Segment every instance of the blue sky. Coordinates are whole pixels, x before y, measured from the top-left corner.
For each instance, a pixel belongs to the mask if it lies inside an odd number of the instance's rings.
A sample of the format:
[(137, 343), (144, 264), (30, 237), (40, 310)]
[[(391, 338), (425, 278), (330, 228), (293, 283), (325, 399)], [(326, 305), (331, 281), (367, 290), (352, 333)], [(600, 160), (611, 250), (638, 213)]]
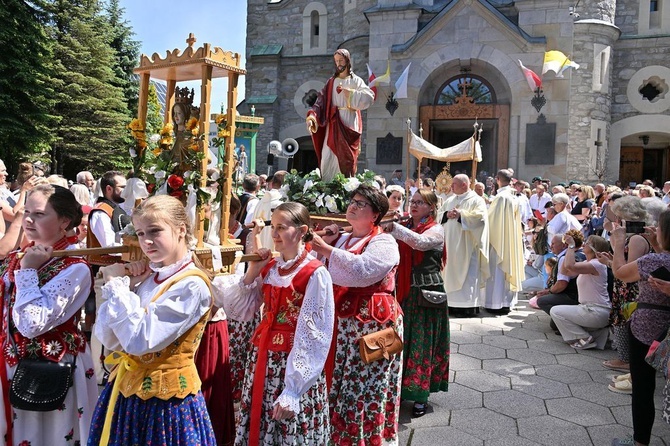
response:
[[(186, 40), (190, 32), (194, 33), (197, 40), (195, 46), (199, 47), (206, 42), (229, 51), (240, 53), (244, 62), (246, 35), (246, 18), (247, 0), (193, 0), (187, 1), (165, 0), (120, 0), (120, 6), (125, 9), (124, 17), (131, 25), (135, 33), (134, 39), (141, 42), (141, 52), (150, 56), (155, 52), (164, 58), (167, 50), (179, 49), (183, 51), (187, 47)], [(227, 81), (218, 79), (213, 82), (211, 105), (213, 112), (219, 110), (222, 102), (226, 103)], [(241, 76), (238, 85), (238, 104), (244, 97), (244, 76)], [(199, 83), (188, 83), (189, 88), (195, 88), (196, 101), (199, 101)]]

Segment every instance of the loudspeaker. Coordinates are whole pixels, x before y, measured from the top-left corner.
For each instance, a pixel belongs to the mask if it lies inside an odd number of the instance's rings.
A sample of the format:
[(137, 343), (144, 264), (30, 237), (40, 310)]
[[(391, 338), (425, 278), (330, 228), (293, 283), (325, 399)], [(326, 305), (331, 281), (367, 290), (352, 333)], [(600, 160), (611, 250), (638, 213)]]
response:
[(295, 139), (290, 138), (286, 138), (282, 143), (282, 148), (283, 156), (289, 157), (293, 157), (297, 152), (299, 148), (299, 145)]
[(272, 166), (274, 163), (274, 156), (271, 152), (267, 157), (267, 162), (268, 166)]
[(282, 154), (282, 143), (276, 140), (272, 140), (268, 145), (268, 153), (269, 153), (275, 156), (281, 156)]

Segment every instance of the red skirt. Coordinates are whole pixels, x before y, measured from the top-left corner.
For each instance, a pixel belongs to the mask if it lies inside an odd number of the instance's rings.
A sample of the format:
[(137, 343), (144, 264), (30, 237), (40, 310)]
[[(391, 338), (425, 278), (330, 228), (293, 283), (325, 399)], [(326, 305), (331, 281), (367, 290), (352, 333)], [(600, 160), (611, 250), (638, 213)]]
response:
[(235, 431), (234, 412), (232, 394), (232, 385), (229, 358), (229, 341), (227, 321), (208, 322), (195, 358), (195, 362), (202, 382), (202, 391), (211, 420), (218, 446), (225, 446), (232, 445), (235, 439)]

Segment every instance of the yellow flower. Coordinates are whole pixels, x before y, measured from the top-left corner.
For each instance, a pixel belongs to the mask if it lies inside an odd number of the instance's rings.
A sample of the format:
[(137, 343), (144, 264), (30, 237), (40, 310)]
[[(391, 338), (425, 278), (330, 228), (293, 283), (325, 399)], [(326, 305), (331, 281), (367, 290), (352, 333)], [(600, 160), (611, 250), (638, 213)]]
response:
[(127, 127), (131, 130), (136, 131), (143, 131), (143, 127), (142, 124), (138, 118), (134, 118)]
[(172, 123), (168, 123), (164, 125), (160, 133), (162, 134), (160, 135), (168, 134), (172, 134), (173, 130), (173, 125)]
[(194, 136), (198, 136), (199, 131), (199, 127), (196, 127), (191, 130), (191, 134)]
[(161, 154), (162, 150), (160, 147), (156, 147), (152, 152), (154, 156), (159, 156)]
[(191, 117), (188, 121), (186, 125), (186, 129), (191, 130), (197, 128), (198, 124), (198, 119), (194, 117)]
[(194, 151), (198, 151), (199, 150), (199, 146), (197, 142), (194, 142), (194, 143), (190, 145), (190, 149)]
[(143, 149), (147, 147), (147, 143), (146, 140), (142, 139), (138, 139), (137, 144), (140, 148), (144, 148)]
[(168, 136), (161, 138), (160, 143), (162, 145), (168, 145), (166, 146), (172, 145), (174, 141), (172, 137), (171, 136)]
[(226, 115), (222, 114), (218, 114), (216, 117), (215, 121), (217, 125), (221, 124), (225, 119), (226, 121)]

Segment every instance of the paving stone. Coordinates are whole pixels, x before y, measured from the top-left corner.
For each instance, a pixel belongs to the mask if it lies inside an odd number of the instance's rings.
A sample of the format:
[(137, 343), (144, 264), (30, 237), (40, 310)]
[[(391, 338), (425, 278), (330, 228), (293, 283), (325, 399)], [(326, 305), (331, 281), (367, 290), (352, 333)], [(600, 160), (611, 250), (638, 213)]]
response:
[(613, 406), (617, 406), (623, 404), (629, 404), (631, 400), (630, 396), (613, 392), (609, 390), (605, 384), (590, 382), (592, 383), (582, 383), (570, 384), (569, 387), (574, 397), (581, 399), (608, 407)]
[(576, 353), (574, 354), (564, 354), (556, 355), (555, 357), (558, 363), (564, 365), (582, 370), (589, 371), (595, 371), (602, 370), (602, 361), (597, 358), (590, 357)]
[(547, 415), (547, 410), (545, 406), (544, 400), (515, 390), (504, 390), (506, 391), (484, 392), (484, 406), (489, 409), (515, 419), (520, 418), (535, 416)]
[(480, 359), (492, 359), (505, 358), (506, 354), (505, 349), (482, 344), (466, 344), (464, 345), (460, 345), (458, 351), (459, 354), (468, 356)]
[(537, 366), (539, 365), (552, 364), (556, 364), (556, 360), (555, 356), (549, 353), (542, 352), (534, 350), (526, 349), (509, 349), (507, 352), (507, 357), (528, 364)]
[(559, 341), (547, 339), (539, 339), (537, 340), (531, 340), (527, 341), (528, 347), (533, 350), (544, 352), (556, 355), (557, 354), (569, 354), (574, 353), (574, 349), (572, 348), (561, 340)]
[(536, 367), (536, 374), (553, 380), (567, 384), (580, 383), (584, 382), (593, 383), (593, 379), (588, 372), (561, 365), (556, 364), (554, 365), (542, 365)]
[(502, 335), (504, 336), (482, 336), (482, 343), (493, 346), (506, 349), (515, 348), (527, 348), (528, 346), (527, 341)]
[(449, 391), (430, 394), (429, 401), (435, 412), (466, 409), (473, 408), (483, 408), (483, 393), (458, 383), (454, 383), (449, 385)]
[(528, 440), (518, 436), (512, 436), (514, 437), (498, 438), (491, 440), (485, 440), (484, 446), (537, 446), (536, 442)]
[(468, 325), (463, 325), (461, 328), (462, 331), (480, 335), (502, 335), (503, 333), (502, 329), (490, 325), (476, 324), (472, 324)]
[(568, 397), (572, 395), (567, 385), (553, 380), (538, 376), (511, 376), (512, 390), (517, 390), (537, 397), (545, 399), (549, 398)]
[(587, 427), (614, 423), (615, 420), (609, 409), (598, 404), (593, 403), (577, 398), (572, 397), (568, 398), (550, 399), (546, 401), (547, 410), (550, 415)]
[(588, 445), (592, 444), (587, 431), (584, 427), (548, 415), (542, 416), (519, 419), (517, 422), (520, 436), (542, 445), (561, 446)]
[(450, 340), (452, 344), (462, 345), (463, 344), (477, 344), (482, 343), (482, 336), (467, 332), (461, 331), (454, 331), (452, 330), (450, 334)]
[(594, 445), (610, 445), (612, 440), (615, 438), (626, 438), (627, 436), (632, 434), (632, 429), (626, 426), (622, 426), (617, 424), (610, 424), (606, 425), (586, 427), (588, 432)]
[(631, 404), (630, 399), (627, 404), (615, 407), (610, 407), (610, 410), (614, 417), (616, 421), (617, 425), (624, 426), (632, 430), (632, 421)]
[[(435, 404), (433, 396), (438, 394), (431, 394), (429, 401), (429, 406), (424, 416), (417, 418), (412, 418), (412, 410), (414, 403), (413, 401), (405, 401), (401, 402), (399, 421), (408, 428), (413, 429), (429, 427), (437, 427), (449, 425), (450, 416), (451, 414), (450, 410), (446, 409)], [(480, 405), (475, 407), (482, 407)], [(443, 391), (441, 394), (445, 394)]]
[(503, 376), (522, 375), (532, 375), (536, 374), (535, 367), (521, 362), (509, 359), (488, 359), (483, 361), (483, 369)]
[(409, 440), (411, 436), (412, 432), (412, 429), (402, 424), (399, 424), (398, 429), (398, 445), (401, 446), (409, 446)]
[(492, 439), (517, 434), (517, 426), (513, 419), (485, 408), (481, 409), (471, 409), (455, 411), (452, 413), (450, 426), (464, 431), (480, 439)]
[(446, 426), (447, 427), (436, 427), (418, 428), (414, 430), (414, 434), (412, 440), (412, 445), (436, 445), (455, 446), (470, 445), (475, 446), (480, 445), (484, 445), (484, 441), (471, 435), (460, 429)]
[(516, 338), (526, 340), (530, 340), (547, 339), (544, 333), (519, 327), (516, 327), (511, 330), (505, 333), (505, 335)]
[(504, 377), (494, 373), (483, 370), (472, 370), (470, 371), (457, 372), (455, 382), (463, 385), (475, 390), (485, 392), (485, 391), (502, 390), (510, 389), (510, 378)]
[(530, 321), (526, 321), (522, 323), (522, 328), (539, 332), (548, 333), (553, 333), (553, 331), (550, 327), (547, 322), (536, 320)]
[(449, 365), (450, 371), (480, 370), (482, 366), (481, 364), (481, 360), (473, 357), (457, 354), (452, 354), (450, 357), (450, 361)]

